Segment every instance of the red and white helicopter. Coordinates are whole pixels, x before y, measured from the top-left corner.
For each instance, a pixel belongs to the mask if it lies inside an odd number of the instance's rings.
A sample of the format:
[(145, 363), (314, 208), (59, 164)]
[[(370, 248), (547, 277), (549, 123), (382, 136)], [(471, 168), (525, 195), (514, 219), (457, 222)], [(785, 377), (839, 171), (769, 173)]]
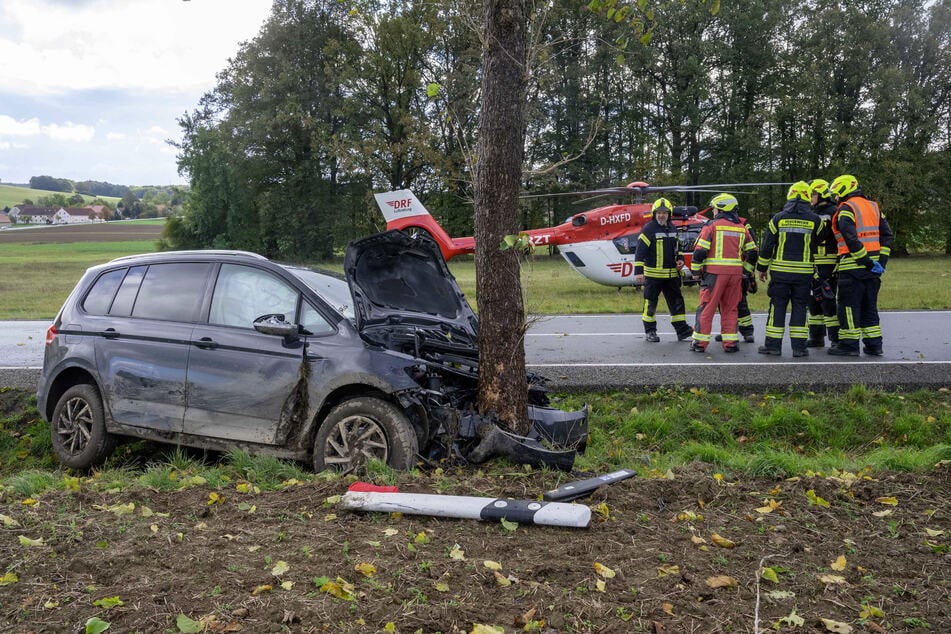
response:
[[(523, 231), (535, 246), (556, 245), (562, 256), (575, 271), (594, 282), (613, 287), (636, 286), (634, 278), (634, 259), (638, 237), (644, 225), (649, 222), (652, 203), (642, 201), (645, 194), (656, 192), (719, 192), (740, 187), (782, 185), (786, 183), (752, 183), (693, 186), (654, 186), (638, 181), (623, 187), (613, 187), (566, 194), (550, 194), (541, 196), (564, 195), (631, 195), (634, 201), (626, 204), (611, 204), (575, 214), (560, 225)], [(437, 242), (446, 261), (458, 255), (475, 253), (474, 237), (451, 238), (411, 191), (406, 189), (375, 194), (376, 201), (386, 221), (388, 230), (395, 229), (427, 233)], [(671, 220), (678, 232), (681, 249), (687, 264), (682, 271), (687, 284), (694, 281), (689, 265), (694, 243), (702, 227), (709, 219), (695, 207), (675, 207)]]

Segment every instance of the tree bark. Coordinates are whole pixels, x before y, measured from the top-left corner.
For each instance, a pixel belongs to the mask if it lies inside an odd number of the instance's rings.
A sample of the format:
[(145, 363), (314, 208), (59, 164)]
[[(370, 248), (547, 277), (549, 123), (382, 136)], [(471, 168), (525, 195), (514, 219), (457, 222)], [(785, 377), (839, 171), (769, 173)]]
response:
[(527, 386), (524, 346), (525, 319), (521, 289), (519, 254), (514, 250), (499, 250), (504, 236), (518, 233), (518, 199), (524, 149), (525, 124), (527, 38), (527, 13), (525, 0), (485, 0), (484, 37), (479, 135), (474, 183), (476, 289), (480, 321), (479, 344), (480, 353), (479, 408), (482, 413), (492, 412), (516, 431), (524, 433), (528, 430), (527, 407)]

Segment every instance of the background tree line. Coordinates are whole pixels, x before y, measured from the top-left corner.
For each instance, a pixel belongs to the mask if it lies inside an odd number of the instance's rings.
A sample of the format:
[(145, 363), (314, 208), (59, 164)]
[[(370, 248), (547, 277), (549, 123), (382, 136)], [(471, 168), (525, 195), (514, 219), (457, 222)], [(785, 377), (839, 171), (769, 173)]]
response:
[[(738, 0), (722, 3), (715, 14), (706, 3), (657, 0), (636, 14), (648, 28), (641, 38), (625, 20), (608, 19), (578, 0), (538, 0), (531, 7), (531, 43), (523, 190), (532, 193), (569, 191), (642, 180), (659, 185), (794, 180), (854, 173), (883, 208), (897, 234), (897, 251), (951, 249), (951, 0), (810, 0), (792, 3), (776, 0)], [(168, 224), (166, 239), (172, 246), (245, 248), (288, 259), (310, 260), (331, 257), (353, 239), (384, 226), (370, 192), (396, 188), (412, 188), (450, 233), (472, 235), (472, 170), (480, 94), (479, 1), (275, 0), (270, 16), (255, 39), (243, 45), (195, 109), (180, 119), (179, 169), (192, 183), (183, 213)], [(556, 222), (603, 201), (578, 204), (569, 197), (522, 203), (522, 223), (526, 228)], [(758, 228), (782, 206), (783, 188), (766, 188), (742, 200), (743, 212)], [(709, 194), (694, 200), (673, 196), (676, 203), (704, 204)]]

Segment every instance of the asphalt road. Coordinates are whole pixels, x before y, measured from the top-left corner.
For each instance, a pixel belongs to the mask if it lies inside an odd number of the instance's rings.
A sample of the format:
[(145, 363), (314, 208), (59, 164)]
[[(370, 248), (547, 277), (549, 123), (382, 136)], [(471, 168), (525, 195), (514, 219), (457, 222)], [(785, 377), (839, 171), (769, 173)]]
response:
[[(739, 354), (725, 354), (714, 342), (703, 355), (689, 351), (687, 342), (678, 342), (666, 316), (658, 315), (660, 343), (646, 343), (639, 315), (577, 315), (537, 317), (526, 334), (526, 358), (530, 370), (549, 378), (552, 389), (569, 391), (686, 386), (735, 391), (766, 389), (836, 389), (859, 383), (873, 386), (905, 389), (951, 387), (951, 311), (899, 311), (882, 313), (885, 355), (881, 357), (842, 358), (829, 356), (824, 349), (811, 349), (808, 358), (793, 359), (787, 340), (782, 358), (760, 355), (755, 350), (762, 343), (766, 314), (753, 314), (758, 341), (754, 344), (740, 344)], [(34, 389), (42, 363), (45, 332), (49, 321), (0, 321), (0, 386)]]

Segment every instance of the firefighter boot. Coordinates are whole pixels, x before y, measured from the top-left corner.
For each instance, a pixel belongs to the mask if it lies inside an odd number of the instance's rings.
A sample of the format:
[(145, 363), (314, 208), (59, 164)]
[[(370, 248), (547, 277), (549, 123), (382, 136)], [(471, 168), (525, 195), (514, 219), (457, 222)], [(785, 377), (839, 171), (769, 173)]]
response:
[(706, 345), (695, 340), (691, 342), (689, 349), (694, 352), (702, 353), (706, 352)]
[(777, 356), (781, 356), (781, 339), (770, 337), (766, 337), (765, 341), (765, 345), (759, 347), (757, 351), (761, 354)]
[(839, 342), (828, 349), (828, 354), (835, 356), (852, 356), (856, 357), (859, 356), (859, 351), (857, 345), (855, 347), (849, 346), (843, 346), (841, 342)]
[(795, 358), (807, 357), (809, 354), (807, 346), (808, 344), (806, 340), (800, 340), (792, 340), (792, 356)]
[(863, 345), (863, 352), (868, 356), (883, 356), (884, 353), (882, 345), (879, 341), (879, 343), (871, 343), (873, 344), (865, 343)]
[(755, 343), (754, 331), (753, 326), (739, 328), (739, 333), (742, 337), (745, 343)]
[(683, 341), (691, 338), (693, 334), (693, 328), (685, 324), (680, 324), (677, 326), (675, 326), (678, 341)]
[(645, 335), (645, 340), (652, 343), (661, 341), (656, 331), (647, 331)]
[(824, 347), (825, 344), (824, 339), (825, 331), (826, 329), (824, 325), (809, 325), (809, 337), (806, 343), (806, 347)]

